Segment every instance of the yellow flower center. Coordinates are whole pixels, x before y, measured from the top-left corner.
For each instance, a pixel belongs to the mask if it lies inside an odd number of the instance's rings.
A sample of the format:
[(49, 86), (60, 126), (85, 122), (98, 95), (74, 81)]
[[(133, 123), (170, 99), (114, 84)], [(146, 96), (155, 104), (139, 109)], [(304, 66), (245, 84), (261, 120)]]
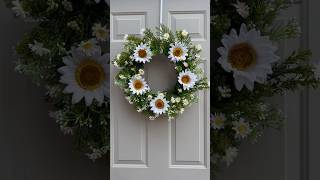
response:
[(173, 49), (173, 55), (177, 57), (181, 57), (183, 53), (183, 50), (181, 48), (177, 47)]
[(228, 60), (232, 67), (238, 70), (243, 71), (249, 68), (253, 65), (256, 64), (257, 56), (255, 49), (249, 44), (247, 43), (241, 43), (234, 45), (229, 51), (229, 55)]
[(185, 84), (186, 84), (190, 83), (191, 79), (189, 75), (184, 75), (183, 77), (182, 75), (181, 81)]
[(239, 135), (240, 134), (245, 134), (247, 131), (247, 126), (245, 125), (240, 125), (238, 128)]
[(100, 37), (106, 37), (107, 33), (105, 30), (101, 29), (99, 29), (97, 33), (98, 33)]
[(135, 80), (135, 81), (133, 85), (136, 90), (139, 90), (143, 88), (144, 86), (144, 85), (141, 80)]
[(92, 48), (93, 46), (93, 44), (91, 42), (87, 42), (83, 44), (82, 47), (87, 50)]
[(140, 49), (138, 52), (139, 57), (141, 58), (145, 58), (147, 55), (147, 53), (145, 49)]
[(83, 61), (76, 69), (75, 73), (76, 81), (81, 88), (92, 91), (100, 87), (103, 83), (105, 78), (105, 74), (103, 66), (95, 61), (91, 59), (90, 59)]
[(163, 109), (164, 108), (164, 104), (163, 100), (159, 99), (155, 101), (155, 106), (159, 109)]
[(216, 118), (214, 122), (216, 126), (221, 126), (225, 123), (224, 122), (223, 118), (219, 117), (216, 117)]

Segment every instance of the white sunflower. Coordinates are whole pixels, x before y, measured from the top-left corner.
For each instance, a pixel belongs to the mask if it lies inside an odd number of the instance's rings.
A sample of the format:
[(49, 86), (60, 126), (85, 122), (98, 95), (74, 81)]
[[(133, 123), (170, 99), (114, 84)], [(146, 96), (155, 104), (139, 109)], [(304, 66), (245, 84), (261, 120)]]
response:
[(175, 63), (179, 61), (184, 61), (188, 55), (188, 51), (187, 47), (183, 44), (179, 42), (174, 43), (176, 44), (170, 44), (171, 48), (170, 49), (168, 58), (172, 60), (171, 61), (175, 62)]
[(194, 87), (194, 86), (198, 80), (197, 75), (192, 72), (188, 70), (186, 70), (181, 72), (180, 71), (178, 78), (178, 82), (182, 85), (184, 90), (188, 90)]
[(217, 50), (221, 56), (218, 60), (222, 67), (228, 72), (233, 72), (233, 75), (236, 89), (240, 91), (245, 85), (249, 90), (253, 90), (254, 86), (254, 82), (263, 83), (267, 80), (267, 75), (272, 73), (272, 63), (273, 63), (279, 60), (279, 57), (275, 54), (277, 47), (273, 45), (267, 36), (261, 36), (260, 32), (255, 29), (252, 29), (248, 31), (246, 25), (242, 23), (239, 35), (237, 34), (236, 30), (232, 29), (229, 35), (225, 35), (221, 41), (224, 47), (217, 48)]
[(134, 55), (133, 56), (135, 61), (141, 63), (143, 63), (150, 62), (150, 61), (152, 57), (152, 53), (149, 46), (146, 44), (140, 43), (142, 44), (138, 45), (134, 51)]
[(134, 76), (133, 76), (131, 80), (130, 80), (128, 84), (131, 92), (134, 94), (140, 95), (145, 93), (146, 92), (150, 89), (146, 82), (144, 78), (143, 79), (140, 75), (136, 75)]
[(91, 105), (94, 98), (100, 104), (104, 102), (104, 96), (109, 97), (109, 59), (109, 54), (101, 55), (101, 51), (98, 51), (89, 56), (82, 51), (78, 48), (73, 48), (71, 51), (71, 56), (67, 56), (63, 58), (64, 66), (58, 69), (58, 70), (62, 75), (60, 79), (60, 82), (67, 85), (65, 89), (64, 88), (64, 93), (72, 93), (72, 103), (74, 104), (79, 102), (83, 98), (84, 98), (86, 105), (89, 106)]
[(158, 96), (151, 100), (150, 104), (151, 110), (154, 113), (158, 115), (160, 115), (164, 113), (168, 110), (169, 106), (169, 101), (166, 100), (164, 96), (159, 94)]

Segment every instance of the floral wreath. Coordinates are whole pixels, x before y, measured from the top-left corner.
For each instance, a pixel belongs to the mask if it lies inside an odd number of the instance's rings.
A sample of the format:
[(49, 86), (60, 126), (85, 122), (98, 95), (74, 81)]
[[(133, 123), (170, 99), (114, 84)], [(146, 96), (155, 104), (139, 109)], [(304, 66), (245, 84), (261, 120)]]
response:
[[(267, 103), (265, 99), (272, 96), (282, 94), (289, 90), (295, 90), (301, 87), (310, 86), (316, 88), (320, 84), (319, 77), (320, 72), (309, 59), (311, 55), (310, 50), (299, 50), (285, 57), (279, 57), (276, 51), (278, 42), (299, 36), (301, 30), (295, 19), (279, 24), (275, 23), (277, 15), (282, 11), (288, 8), (288, 0), (216, 0), (211, 2), (211, 61), (211, 86), (210, 91), (211, 97), (211, 141), (211, 172), (216, 173), (222, 164), (231, 165), (238, 155), (241, 144), (249, 139), (255, 143), (267, 127), (278, 129), (282, 127), (283, 114), (271, 104)], [(96, 0), (80, 0), (76, 1), (66, 0), (33, 1), (29, 0), (4, 0), (16, 15), (28, 21), (38, 21), (31, 32), (26, 34), (16, 48), (19, 59), (16, 63), (16, 70), (21, 73), (27, 75), (37, 84), (45, 87), (47, 100), (54, 105), (55, 110), (50, 113), (54, 118), (64, 133), (73, 135), (78, 149), (85, 153), (89, 158), (94, 160), (108, 155), (109, 145), (109, 102), (107, 88), (100, 85), (107, 80), (108, 72), (104, 67), (109, 63), (99, 63), (100, 58), (106, 58), (109, 49), (108, 28), (110, 12), (106, 1)], [(175, 44), (175, 40), (181, 38), (188, 42), (189, 37), (185, 36), (186, 32), (180, 31), (175, 35), (165, 28), (161, 28), (154, 34), (149, 30), (145, 31), (143, 38), (127, 36), (125, 46), (125, 51), (114, 60), (114, 64), (122, 68), (116, 79), (116, 83), (125, 90), (128, 99), (140, 110), (151, 114), (151, 120), (156, 116), (150, 108), (150, 103), (141, 102), (137, 97), (147, 98), (151, 91), (146, 89), (143, 95), (133, 94), (129, 87), (129, 81), (138, 74), (136, 78), (143, 77), (143, 71), (139, 71), (144, 64), (130, 59), (137, 47), (141, 47), (141, 43), (149, 46), (151, 52), (159, 55), (164, 48), (169, 58), (170, 43)], [(191, 92), (208, 87), (205, 80), (201, 83), (197, 82), (194, 87), (183, 91), (183, 85), (177, 83), (178, 89), (182, 90), (178, 97), (168, 98), (172, 93), (153, 92), (149, 101), (158, 96), (164, 96), (169, 104), (178, 103), (179, 107), (170, 106), (166, 112), (172, 117), (184, 110), (183, 99), (187, 105), (196, 99)], [(81, 61), (85, 66), (78, 67), (78, 72), (90, 72), (92, 68), (100, 69), (99, 74), (104, 76), (94, 75), (97, 84), (103, 92), (95, 94), (90, 96), (71, 87), (74, 82), (88, 90), (95, 87), (88, 78), (74, 78), (71, 82), (68, 66), (72, 67), (82, 58), (78, 57), (88, 57), (96, 61)], [(195, 54), (190, 51), (198, 52), (200, 48), (187, 43), (188, 55), (186, 61), (188, 68), (180, 60), (175, 63), (178, 73), (188, 69), (195, 69), (199, 58), (195, 57), (193, 62), (189, 58)], [(190, 71), (197, 75), (198, 71)]]
[[(130, 36), (125, 35), (124, 51), (118, 54), (113, 63), (117, 67), (121, 69), (115, 78), (115, 84), (121, 88), (130, 104), (133, 104), (138, 112), (144, 112), (150, 115), (148, 119), (153, 120), (157, 117), (163, 114), (167, 116), (169, 120), (173, 119), (179, 114), (183, 113), (185, 108), (198, 99), (194, 94), (199, 90), (205, 89), (209, 87), (207, 79), (204, 75), (203, 70), (198, 66), (202, 61), (200, 54), (202, 48), (200, 44), (194, 46), (191, 42), (191, 38), (186, 30), (173, 32), (163, 25), (156, 29), (156, 32), (152, 32), (151, 29), (142, 30), (143, 37)], [(149, 86), (144, 78), (144, 65), (152, 61), (152, 58), (158, 55), (165, 55), (174, 65), (177, 72), (177, 82), (174, 89), (160, 92), (152, 90)]]

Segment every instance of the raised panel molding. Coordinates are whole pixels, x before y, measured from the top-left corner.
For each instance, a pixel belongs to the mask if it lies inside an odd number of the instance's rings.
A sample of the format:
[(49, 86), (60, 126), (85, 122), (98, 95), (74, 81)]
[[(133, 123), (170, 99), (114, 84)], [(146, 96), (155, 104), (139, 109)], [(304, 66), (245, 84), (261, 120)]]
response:
[(179, 30), (183, 30), (184, 29), (188, 31), (193, 41), (203, 41), (207, 39), (206, 28), (207, 24), (206, 23), (206, 12), (204, 11), (170, 11), (169, 14), (168, 18), (168, 22), (169, 28), (170, 26), (173, 31)]
[[(206, 114), (208, 114), (207, 104), (209, 103), (206, 98), (207, 96), (207, 91), (202, 91), (197, 94), (199, 97), (199, 101), (204, 103), (195, 103), (193, 106), (198, 106), (197, 111), (199, 113), (186, 112), (177, 119), (169, 123), (169, 159), (171, 168), (182, 168), (203, 169), (207, 168), (207, 150), (208, 148), (206, 142), (207, 142), (206, 135), (209, 129)], [(208, 70), (207, 64), (207, 60), (203, 60), (200, 66), (207, 75)], [(197, 127), (187, 131), (190, 132), (187, 137), (185, 133), (179, 134), (180, 130), (186, 131), (186, 127)], [(183, 117), (186, 116), (194, 116), (196, 117), (188, 119)], [(185, 150), (188, 149), (188, 151)]]
[(134, 12), (130, 13), (126, 12), (127, 13), (115, 13), (111, 14), (111, 23), (113, 27), (111, 34), (111, 40), (116, 41), (123, 41), (124, 37), (126, 34), (135, 35), (141, 35), (141, 29), (145, 29), (146, 27), (146, 12)]

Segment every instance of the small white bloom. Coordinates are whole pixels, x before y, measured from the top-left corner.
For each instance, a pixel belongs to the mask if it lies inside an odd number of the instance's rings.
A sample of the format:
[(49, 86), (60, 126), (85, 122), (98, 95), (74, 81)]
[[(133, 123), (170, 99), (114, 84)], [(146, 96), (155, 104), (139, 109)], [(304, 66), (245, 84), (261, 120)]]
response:
[(219, 85), (218, 90), (223, 98), (227, 98), (231, 97), (231, 89), (227, 87), (223, 86), (224, 87), (220, 86)]
[(165, 40), (168, 40), (170, 36), (169, 33), (165, 33), (163, 36), (164, 41)]
[(171, 97), (171, 103), (175, 103), (175, 98), (173, 97)]
[(125, 34), (124, 37), (124, 41), (127, 41), (128, 35), (129, 34)]
[(225, 152), (225, 156), (223, 158), (224, 161), (226, 162), (227, 166), (230, 166), (236, 157), (237, 157), (238, 153), (238, 149), (234, 147), (231, 147), (227, 148)]
[(73, 20), (74, 21), (71, 21), (67, 23), (67, 27), (68, 27), (74, 30), (79, 31), (80, 29), (80, 27), (77, 22)]
[(186, 62), (185, 62), (182, 64), (186, 67), (188, 67), (190, 65)]
[(202, 57), (198, 54), (197, 54), (194, 56), (198, 59), (200, 59)]
[(39, 41), (34, 40), (34, 43), (32, 44), (28, 44), (28, 45), (31, 50), (31, 51), (40, 56), (42, 56), (50, 53), (50, 50), (46, 48), (43, 47), (43, 43), (37, 42)]
[(143, 69), (139, 69), (139, 73), (140, 75), (144, 75), (144, 70)]
[(158, 96), (160, 97), (164, 97), (164, 94), (163, 93), (159, 93)]
[(103, 26), (99, 23), (95, 23), (93, 27), (92, 26), (93, 34), (92, 32), (93, 36), (94, 36), (98, 39), (96, 40), (102, 41), (106, 41), (108, 39), (109, 35), (109, 33), (106, 27), (106, 25)]
[(149, 120), (155, 120), (156, 117), (154, 116), (149, 116)]
[(101, 52), (101, 50), (100, 46), (97, 45), (98, 42), (94, 39), (89, 39), (91, 40), (81, 42), (79, 46), (79, 47), (86, 55), (90, 56), (97, 53), (97, 52)]
[(120, 79), (125, 79), (126, 77), (122, 74), (120, 75), (119, 76)]
[(202, 49), (202, 48), (201, 44), (197, 44), (199, 45), (196, 45), (195, 49), (196, 47), (196, 50), (201, 51)]
[(251, 132), (252, 131), (250, 127), (249, 123), (245, 122), (243, 118), (242, 119), (241, 117), (239, 121), (235, 121), (231, 124), (233, 124), (233, 128), (232, 128), (236, 133), (235, 137), (238, 138), (244, 138), (248, 136)]
[(241, 2), (238, 0), (236, 4), (233, 4), (233, 5), (236, 9), (236, 10), (239, 14), (241, 16), (244, 18), (247, 18), (249, 15), (250, 8), (249, 7), (245, 2)]
[(187, 106), (189, 103), (190, 102), (186, 99), (182, 99), (184, 100), (182, 101), (184, 106)]
[(140, 30), (140, 33), (143, 35), (145, 33), (145, 29), (144, 28)]
[(185, 37), (189, 34), (188, 33), (186, 30), (182, 30), (181, 34), (183, 34), (181, 35)]
[(181, 108), (180, 110), (180, 114), (182, 114), (184, 112), (184, 108)]
[(180, 99), (182, 98), (178, 97), (174, 100), (178, 103), (182, 100)]
[(182, 91), (182, 89), (178, 89), (178, 92), (181, 93)]
[(152, 100), (153, 96), (152, 98), (152, 95), (148, 95), (147, 98), (149, 101)]
[(216, 115), (211, 114), (210, 116), (211, 126), (215, 129), (219, 130), (224, 128), (224, 125), (226, 120), (225, 115), (221, 113), (222, 114), (214, 114)]

